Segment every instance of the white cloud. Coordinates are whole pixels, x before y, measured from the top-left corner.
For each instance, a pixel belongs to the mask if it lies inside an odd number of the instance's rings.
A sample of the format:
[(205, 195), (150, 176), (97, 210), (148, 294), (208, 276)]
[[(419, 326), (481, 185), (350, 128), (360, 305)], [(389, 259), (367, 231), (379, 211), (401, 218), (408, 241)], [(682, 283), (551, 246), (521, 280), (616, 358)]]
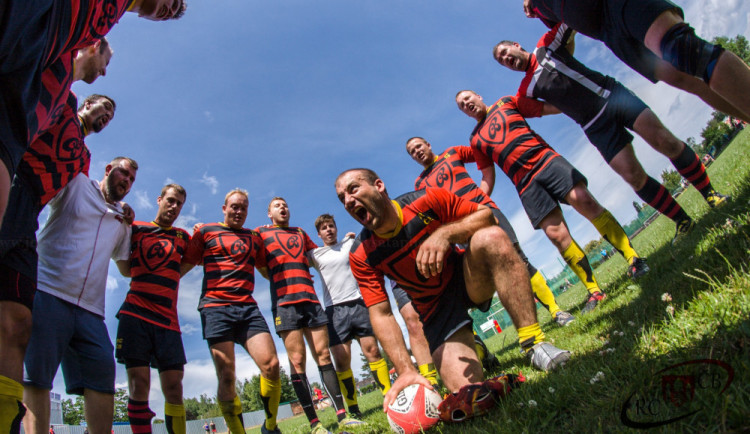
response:
[(217, 194), (219, 185), (219, 182), (217, 178), (213, 176), (209, 176), (205, 172), (199, 182), (209, 187), (210, 190), (213, 195)]
[(108, 275), (107, 278), (106, 285), (106, 289), (108, 292), (112, 292), (118, 289), (119, 287), (118, 278), (115, 277), (111, 275)]
[(137, 190), (135, 193), (135, 204), (138, 208), (149, 209), (153, 209), (154, 205), (150, 199), (149, 199), (147, 191), (143, 190)]

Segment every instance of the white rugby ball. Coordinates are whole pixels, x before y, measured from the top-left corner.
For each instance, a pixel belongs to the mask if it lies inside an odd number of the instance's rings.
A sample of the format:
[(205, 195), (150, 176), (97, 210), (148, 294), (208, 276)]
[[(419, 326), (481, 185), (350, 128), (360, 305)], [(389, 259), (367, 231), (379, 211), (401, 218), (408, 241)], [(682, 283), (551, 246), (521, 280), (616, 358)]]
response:
[(414, 434), (427, 430), (437, 424), (440, 420), (438, 409), (438, 405), (442, 402), (441, 396), (435, 391), (427, 388), (420, 384), (412, 384), (403, 389), (397, 396), (395, 400), (388, 406), (387, 417), (392, 430), (397, 433), (402, 434)]

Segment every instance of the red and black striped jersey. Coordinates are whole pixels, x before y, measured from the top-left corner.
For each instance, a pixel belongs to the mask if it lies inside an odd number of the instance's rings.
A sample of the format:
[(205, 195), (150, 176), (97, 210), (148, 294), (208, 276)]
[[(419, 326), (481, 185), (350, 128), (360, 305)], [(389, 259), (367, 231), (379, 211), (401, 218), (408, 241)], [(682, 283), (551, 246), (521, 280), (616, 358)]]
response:
[(365, 303), (368, 307), (387, 300), (387, 295), (384, 283), (384, 276), (395, 282), (408, 293), (411, 298), (415, 308), (423, 320), (428, 319), (434, 311), (438, 303), (450, 303), (450, 300), (441, 300), (441, 295), (451, 280), (457, 267), (461, 266), (459, 251), (453, 246), (446, 257), (442, 273), (429, 278), (423, 277), (416, 268), (416, 256), (422, 243), (442, 225), (458, 220), (478, 210), (479, 204), (461, 198), (443, 189), (428, 187), (426, 189), (408, 193), (396, 198), (393, 202), (399, 209), (402, 225), (401, 229), (390, 238), (384, 238), (367, 229), (363, 229), (355, 241), (350, 254), (350, 264), (352, 272), (357, 281)]
[(520, 100), (514, 96), (504, 96), (489, 109), (485, 118), (477, 124), (471, 134), (470, 143), (474, 151), (477, 165), (480, 170), (495, 162), (511, 180), (515, 186), (519, 194), (523, 192), (537, 173), (553, 159), (559, 156), (541, 137), (534, 132), (526, 122), (525, 117), (541, 117), (543, 102), (531, 99)]
[(76, 52), (70, 51), (64, 53), (42, 73), (42, 83), (39, 101), (33, 115), (29, 117), (28, 127), (29, 131), (29, 143), (33, 143), (38, 137), (42, 133), (54, 125), (62, 115), (65, 106), (68, 102), (70, 90), (73, 80), (73, 62)]
[(462, 198), (496, 209), (499, 207), (477, 186), (466, 169), (464, 164), (475, 162), (475, 158), (472, 148), (465, 146), (456, 146), (447, 149), (429, 166), (415, 179), (415, 190), (421, 190), (427, 187), (433, 187), (445, 189)]
[(46, 51), (45, 66), (48, 67), (58, 59), (65, 52), (89, 46), (106, 35), (133, 3), (135, 0), (56, 0), (51, 10), (49, 37)]
[(202, 263), (204, 270), (204, 274), (201, 298), (198, 306), (199, 310), (208, 307), (223, 306), (233, 304), (252, 304), (257, 303), (252, 296), (255, 280), (254, 272), (256, 266), (265, 266), (262, 256), (262, 241), (256, 231), (244, 228), (235, 230), (222, 223), (213, 223), (200, 226), (193, 234), (183, 262), (197, 265)]
[(303, 302), (319, 303), (314, 287), (312, 276), (309, 270), (310, 265), (305, 253), (318, 247), (301, 228), (294, 227), (262, 226), (257, 229), (263, 241), (263, 253), (268, 270), (273, 308), (281, 306)]
[(177, 313), (177, 300), (180, 277), (180, 266), (190, 239), (189, 234), (182, 229), (172, 227), (164, 229), (153, 222), (134, 222), (132, 228), (130, 261), (131, 277), (130, 288), (117, 316), (124, 314), (133, 316), (163, 328), (180, 331)]
[(517, 94), (521, 98), (539, 98), (553, 105), (586, 129), (603, 113), (616, 82), (612, 77), (606, 76), (585, 66), (572, 56), (566, 47), (575, 33), (566, 24), (558, 23), (540, 39), (535, 50), (530, 54), (527, 68)]
[(604, 10), (605, 6), (603, 0), (588, 0), (584, 1), (568, 0), (530, 0), (529, 7), (546, 26), (550, 28), (554, 27), (557, 23), (564, 22), (581, 33), (596, 39), (600, 39), (603, 32), (608, 29), (603, 28), (605, 12)]
[(81, 124), (77, 114), (77, 100), (74, 92), (69, 92), (67, 101), (56, 123), (37, 137), (24, 154), (17, 170), (17, 174), (27, 180), (42, 207), (74, 178), (81, 172), (88, 176), (91, 154), (84, 142), (84, 136)]

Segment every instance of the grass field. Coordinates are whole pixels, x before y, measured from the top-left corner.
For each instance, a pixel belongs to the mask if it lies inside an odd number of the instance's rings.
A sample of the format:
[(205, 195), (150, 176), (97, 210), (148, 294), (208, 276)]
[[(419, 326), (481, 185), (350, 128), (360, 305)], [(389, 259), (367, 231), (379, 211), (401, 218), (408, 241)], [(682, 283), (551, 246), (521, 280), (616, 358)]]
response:
[[(670, 243), (674, 230), (673, 222), (661, 216), (633, 240), (635, 248), (648, 259), (651, 272), (635, 283), (625, 276), (625, 261), (616, 255), (594, 271), (609, 297), (595, 311), (587, 315), (578, 314), (587, 295), (581, 284), (558, 296), (558, 304), (578, 317), (568, 328), (555, 327), (547, 311), (539, 310), (539, 319), (549, 340), (574, 353), (571, 361), (561, 370), (551, 373), (536, 372), (519, 353), (515, 331), (512, 327), (485, 342), (500, 360), (503, 371), (524, 374), (528, 381), (504, 400), (489, 414), (461, 424), (440, 424), (430, 432), (442, 433), (531, 432), (615, 432), (634, 431), (633, 424), (656, 424), (656, 430), (667, 432), (720, 432), (750, 431), (750, 235), (750, 128), (742, 132), (708, 170), (715, 188), (734, 197), (730, 204), (717, 210), (710, 210), (698, 192), (691, 188), (678, 198), (680, 203), (698, 224), (689, 236), (673, 248)], [(359, 398), (369, 427), (352, 431), (360, 433), (389, 432), (386, 418), (380, 409), (382, 398), (378, 391)], [(303, 416), (280, 422), (280, 427), (284, 433), (310, 432)], [(321, 412), (322, 423), (337, 432), (333, 410)]]

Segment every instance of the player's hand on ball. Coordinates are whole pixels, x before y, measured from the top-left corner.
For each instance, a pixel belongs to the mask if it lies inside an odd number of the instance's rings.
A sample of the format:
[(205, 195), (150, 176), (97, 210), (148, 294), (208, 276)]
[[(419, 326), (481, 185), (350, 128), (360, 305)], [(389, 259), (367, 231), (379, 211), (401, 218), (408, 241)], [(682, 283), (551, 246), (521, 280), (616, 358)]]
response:
[(386, 412), (388, 407), (396, 398), (401, 391), (406, 387), (412, 384), (420, 384), (430, 389), (433, 389), (431, 383), (417, 371), (413, 369), (402, 374), (400, 372), (398, 377), (384, 397), (383, 406), (383, 411)]

